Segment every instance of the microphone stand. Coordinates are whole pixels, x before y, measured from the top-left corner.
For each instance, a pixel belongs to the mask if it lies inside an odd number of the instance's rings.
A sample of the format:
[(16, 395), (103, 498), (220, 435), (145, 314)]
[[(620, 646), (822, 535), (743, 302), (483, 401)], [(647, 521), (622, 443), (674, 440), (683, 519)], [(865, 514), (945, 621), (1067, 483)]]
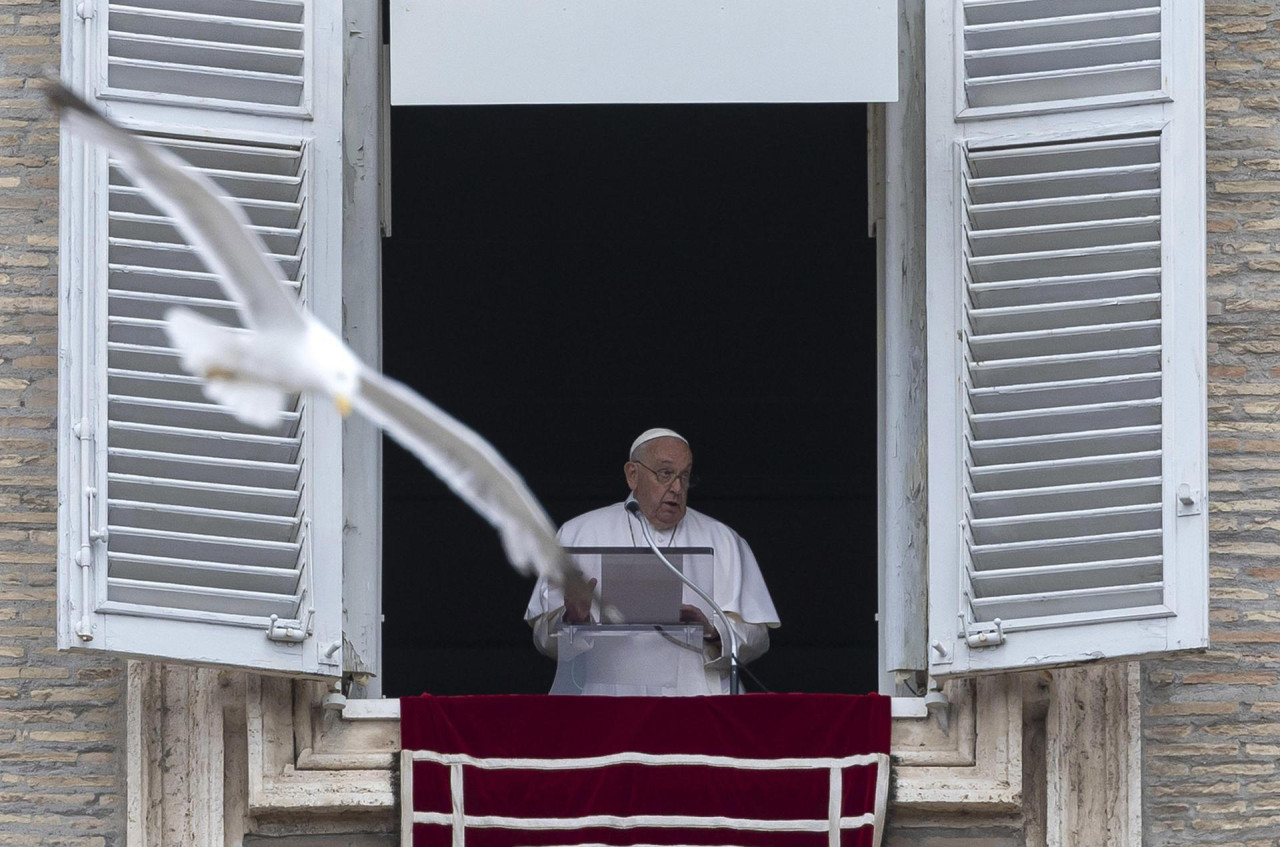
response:
[(640, 514), (640, 505), (634, 500), (629, 500), (626, 505), (627, 511), (639, 518), (639, 522), (644, 537), (650, 549), (669, 570), (711, 607), (724, 625), (729, 647), (730, 669), (730, 694), (740, 694), (740, 687), (737, 637), (725, 612), (702, 588), (697, 585), (670, 562), (657, 545), (650, 531), (647, 520)]

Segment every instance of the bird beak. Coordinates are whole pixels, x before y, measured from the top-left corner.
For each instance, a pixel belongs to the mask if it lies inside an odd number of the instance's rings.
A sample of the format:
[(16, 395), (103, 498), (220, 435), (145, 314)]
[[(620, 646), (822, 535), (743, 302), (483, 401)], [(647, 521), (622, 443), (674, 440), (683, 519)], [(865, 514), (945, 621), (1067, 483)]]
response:
[(343, 418), (348, 417), (352, 411), (352, 405), (349, 399), (342, 395), (335, 395), (334, 401), (338, 411)]
[(232, 371), (226, 368), (214, 367), (207, 370), (204, 375), (205, 380), (232, 380), (236, 378), (236, 374)]

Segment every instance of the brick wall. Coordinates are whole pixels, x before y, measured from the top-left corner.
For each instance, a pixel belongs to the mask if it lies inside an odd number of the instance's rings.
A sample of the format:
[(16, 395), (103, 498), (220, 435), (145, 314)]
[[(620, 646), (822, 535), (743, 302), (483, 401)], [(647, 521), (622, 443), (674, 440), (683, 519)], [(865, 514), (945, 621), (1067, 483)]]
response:
[(1280, 829), (1280, 598), (1280, 310), (1280, 42), (1280, 10), (1272, 3), (1209, 3), (1206, 16), (1207, 76), (1211, 651), (1186, 661), (1149, 661), (1144, 668), (1144, 824), (1147, 844), (1222, 844), (1275, 847)]
[(56, 122), (44, 107), (36, 78), (58, 71), (60, 55), (58, 3), (0, 0), (0, 845), (123, 845), (123, 670), (120, 662), (57, 652), (54, 635), (55, 598), (57, 299), (57, 245), (58, 139)]
[[(1280, 564), (1280, 148), (1280, 13), (1271, 3), (1210, 4), (1207, 13), (1208, 71), (1211, 539), (1213, 650), (1189, 660), (1147, 662), (1144, 668), (1144, 824), (1148, 844), (1231, 844), (1252, 847), (1280, 845)], [(54, 641), (57, 133), (31, 79), (58, 67), (59, 4), (0, 0), (0, 845), (114, 845), (123, 843), (123, 672), (119, 662), (56, 652)], [(948, 831), (952, 837), (1017, 840), (1009, 831)], [(947, 841), (947, 831), (914, 834)]]

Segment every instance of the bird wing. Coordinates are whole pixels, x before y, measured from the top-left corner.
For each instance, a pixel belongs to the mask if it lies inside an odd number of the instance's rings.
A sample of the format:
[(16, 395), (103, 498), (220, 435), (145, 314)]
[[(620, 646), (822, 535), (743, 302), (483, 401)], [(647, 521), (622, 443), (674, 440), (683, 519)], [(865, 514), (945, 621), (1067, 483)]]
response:
[(533, 570), (555, 583), (585, 585), (585, 579), (557, 541), (549, 518), (519, 475), (486, 440), (411, 389), (367, 367), (362, 367), (357, 391), (351, 402), (356, 410), (379, 425), (435, 473), (450, 488), (498, 530), (510, 562), (525, 574)]
[(238, 205), (220, 196), (218, 187), (201, 173), (187, 167), (175, 154), (145, 141), (111, 121), (60, 84), (53, 83), (47, 94), (60, 113), (63, 126), (106, 148), (159, 207), (173, 219), (179, 229), (219, 277), (233, 299), (244, 305), (246, 323), (254, 329), (304, 332), (305, 324), (302, 314), (280, 282), (279, 269)]
[[(306, 319), (281, 284), (261, 240), (251, 231), (242, 210), (218, 196), (216, 186), (197, 172), (185, 169), (180, 159), (161, 148), (147, 144), (103, 116), (62, 86), (53, 84), (48, 94), (61, 113), (63, 125), (106, 147), (175, 222), (229, 288), (229, 294), (247, 308), (246, 321), (256, 330), (298, 332), (300, 344), (307, 328)], [(532, 568), (556, 582), (581, 587), (586, 582), (556, 540), (548, 517), (515, 471), (480, 436), (404, 386), (362, 366), (353, 405), (410, 450), (499, 531), (509, 560), (524, 573)]]

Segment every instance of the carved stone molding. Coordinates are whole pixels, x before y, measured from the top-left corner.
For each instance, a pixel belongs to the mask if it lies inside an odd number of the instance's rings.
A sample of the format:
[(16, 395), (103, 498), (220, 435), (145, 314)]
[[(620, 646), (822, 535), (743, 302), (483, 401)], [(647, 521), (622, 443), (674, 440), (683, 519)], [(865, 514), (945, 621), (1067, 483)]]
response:
[(950, 702), (946, 723), (936, 717), (894, 720), (891, 748), (894, 763), (893, 786), (890, 804), (890, 815), (919, 812), (1012, 813), (1022, 809), (1023, 756), (1021, 684), (1016, 676), (1005, 675), (947, 682), (945, 691)]
[[(158, 847), (176, 844), (223, 847), (263, 838), (346, 833), (380, 840), (392, 837), (397, 823), (398, 702), (353, 700), (344, 713), (323, 708), (324, 685), (222, 670), (132, 662), (128, 672), (128, 844), (132, 847)], [(899, 826), (972, 827), (976, 817), (1026, 829), (1027, 845), (1053, 847), (1086, 843), (1112, 847), (1137, 846), (1140, 833), (1140, 759), (1136, 678), (1133, 666), (1117, 664), (948, 682), (945, 690), (950, 702), (945, 714), (901, 710), (893, 722), (892, 747), (894, 766), (889, 820)]]
[(1141, 725), (1139, 665), (1135, 663), (1098, 664), (1051, 671), (1051, 696), (1045, 724), (1047, 847), (1069, 847), (1086, 844), (1096, 847), (1140, 847), (1142, 840), (1141, 811)]
[(253, 836), (319, 835), (328, 833), (385, 834), (394, 832), (396, 822), (392, 764), (398, 744), (398, 720), (346, 721), (319, 706), (324, 689), (316, 684), (215, 669), (131, 662), (128, 669), (127, 724), (127, 842), (130, 847), (166, 847), (176, 844), (216, 847), (240, 844)]
[[(388, 743), (374, 740), (380, 735), (366, 726), (363, 733), (348, 732), (334, 712), (327, 721), (319, 704), (324, 688), (314, 683), (269, 677), (250, 677), (247, 682), (246, 699), (248, 765), (248, 811), (254, 817), (341, 815), (347, 813), (383, 813), (388, 816), (394, 811), (396, 796), (392, 789), (392, 765), (395, 750), (384, 750)], [(374, 750), (360, 746), (367, 741), (373, 742)], [(398, 750), (398, 725), (393, 743)]]

